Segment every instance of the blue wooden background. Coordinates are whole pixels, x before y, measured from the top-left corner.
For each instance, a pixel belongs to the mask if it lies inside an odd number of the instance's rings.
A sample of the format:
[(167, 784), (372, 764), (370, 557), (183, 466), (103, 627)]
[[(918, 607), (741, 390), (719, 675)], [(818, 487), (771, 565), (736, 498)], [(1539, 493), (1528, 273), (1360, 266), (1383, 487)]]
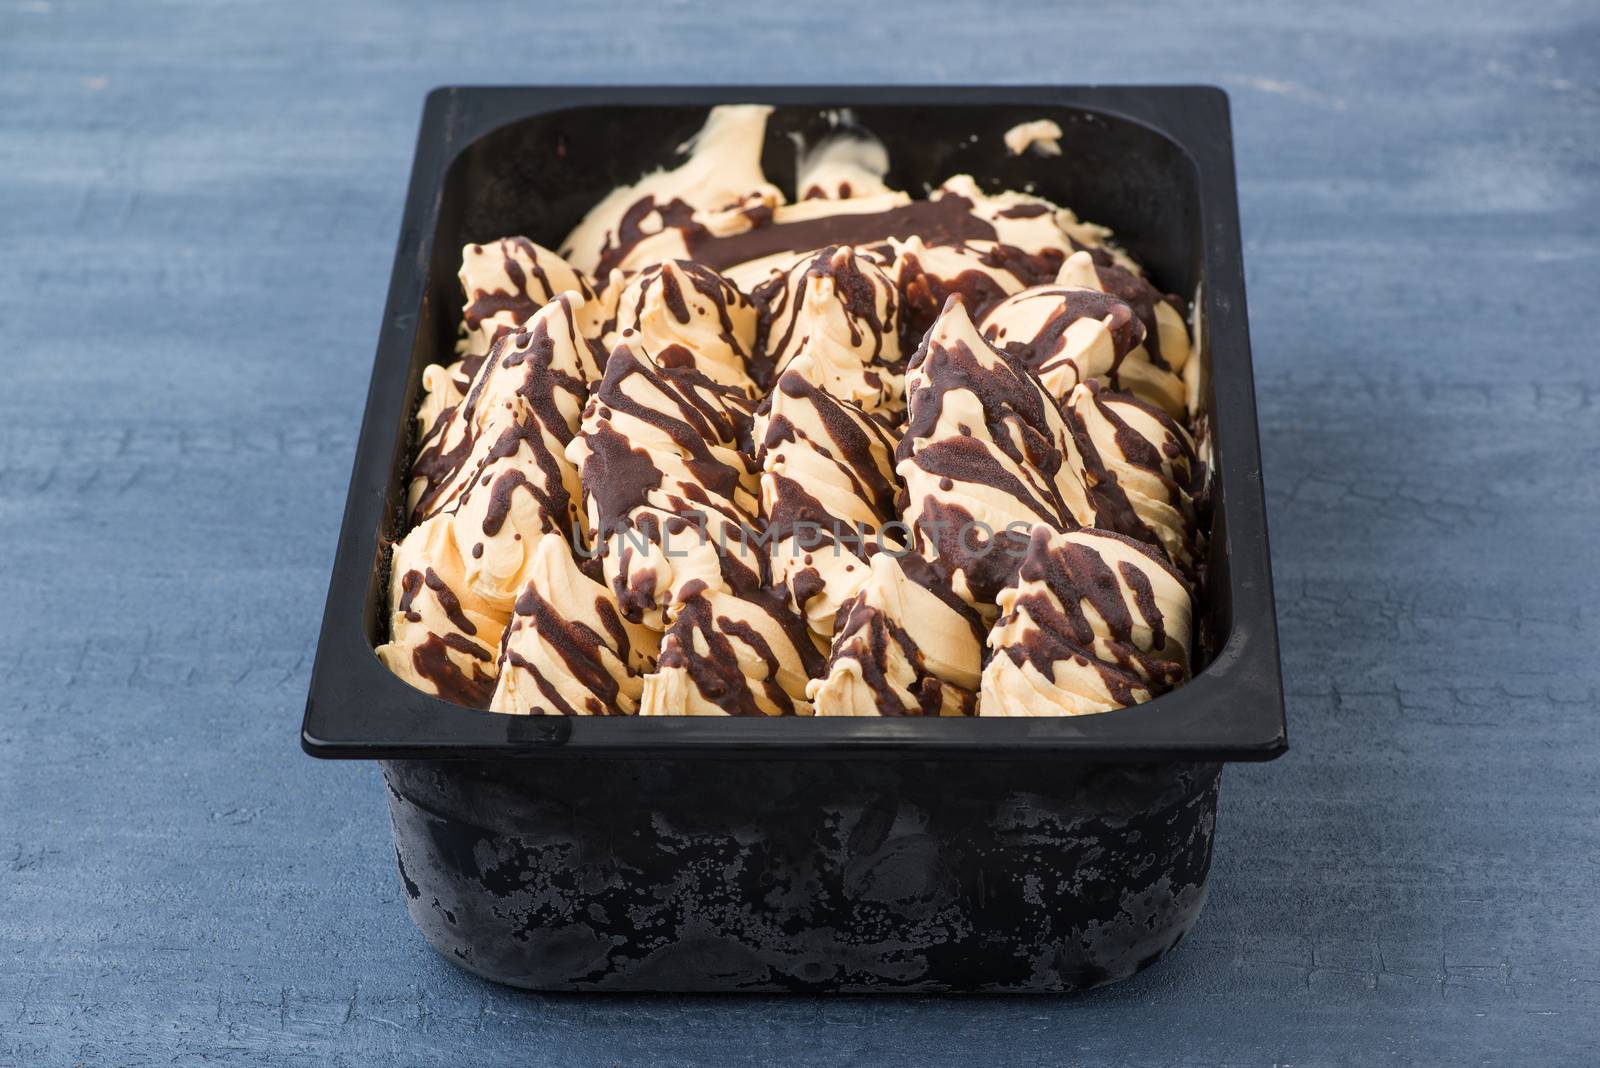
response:
[[(759, 1064), (1096, 1064), (1593, 1063), (1600, 1032), (1600, 404), (1600, 11), (1585, 3), (1375, 3), (1362, 10), (1265, 2), (1059, 5), (796, 3), (363, 4), (0, 0), (0, 1065)], [(1226, 773), (1211, 900), (1191, 939), (1136, 980), (1078, 999), (583, 998), (526, 996), (477, 981), (432, 955), (405, 918), (376, 768), (303, 758), (296, 736), (423, 92), (445, 81), (1210, 81), (1232, 92), (1293, 753), (1280, 762)]]

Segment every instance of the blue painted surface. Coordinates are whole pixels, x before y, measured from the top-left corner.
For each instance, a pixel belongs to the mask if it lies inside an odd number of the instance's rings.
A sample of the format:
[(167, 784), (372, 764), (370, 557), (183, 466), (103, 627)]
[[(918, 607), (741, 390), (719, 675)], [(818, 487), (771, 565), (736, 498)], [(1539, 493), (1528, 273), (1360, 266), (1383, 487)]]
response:
[[(1600, 295), (1600, 24), (1582, 3), (1374, 5), (1363, 13), (1256, 3), (1155, 5), (1147, 16), (1022, 2), (1007, 19), (943, 0), (912, 5), (812, 4), (482, 5), (469, 17), (436, 5), (4, 2), (0, 7), (0, 857), (0, 1065), (615, 1063), (1118, 1064), (1587, 1063), (1600, 1036), (1600, 726), (1598, 722), (1600, 377), (1590, 315)], [(1233, 92), (1263, 437), (1294, 752), (1280, 763), (1226, 773), (1211, 901), (1189, 942), (1136, 980), (1080, 999), (541, 998), (498, 989), (458, 972), (427, 950), (404, 916), (376, 769), (306, 760), (295, 738), (423, 91), (445, 81), (1051, 81), (1216, 81)]]

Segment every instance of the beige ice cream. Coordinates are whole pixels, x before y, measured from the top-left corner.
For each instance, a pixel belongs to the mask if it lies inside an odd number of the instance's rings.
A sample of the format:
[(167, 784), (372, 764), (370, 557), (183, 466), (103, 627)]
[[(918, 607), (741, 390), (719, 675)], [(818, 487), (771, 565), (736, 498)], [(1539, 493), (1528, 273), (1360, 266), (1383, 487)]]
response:
[(905, 487), (904, 521), (912, 528), (915, 550), (949, 576), (957, 595), (989, 614), (996, 594), (1010, 579), (1029, 531), (1039, 523), (1051, 529), (1069, 529), (1093, 521), (1073, 443), (1056, 403), (1023, 364), (983, 342), (960, 299), (952, 297), (907, 371), (909, 418), (897, 452), (897, 471)]
[(1161, 293), (1137, 270), (1115, 262), (1097, 261), (1092, 251), (1076, 252), (1064, 262), (1056, 280), (1058, 284), (1087, 287), (1113, 295), (1126, 302), (1144, 327), (1144, 339), (1133, 354), (1161, 370), (1180, 375), (1188, 363), (1191, 347), (1183, 302), (1176, 296)]
[[(794, 190), (781, 190), (762, 173), (761, 156), (786, 149), (766, 128), (770, 107), (715, 107), (681, 159), (603, 197), (561, 244), (560, 255), (519, 236), (465, 247), (460, 274), (465, 297), (458, 360), (426, 369), (407, 504), (410, 529), (394, 548), (390, 638), (378, 655), (414, 685), (458, 703), (528, 714), (793, 715), (1080, 714), (1144, 700), (1181, 680), (1190, 667), (1188, 580), (1203, 579), (1208, 471), (1188, 434), (1190, 412), (1203, 387), (1179, 299), (1162, 294), (1105, 229), (1046, 199), (958, 173), (919, 198), (887, 185), (888, 155), (843, 112), (822, 143), (799, 147)], [(1039, 156), (1061, 132), (1045, 119), (1010, 131), (1011, 150)]]
[(758, 379), (771, 382), (785, 371), (799, 352), (810, 354), (807, 370), (814, 384), (869, 411), (897, 408), (902, 401), (903, 383), (899, 319), (899, 294), (893, 281), (877, 263), (846, 246), (834, 246), (797, 261), (790, 270), (758, 288), (754, 294), (760, 310), (757, 333)]
[(1001, 248), (1001, 254), (1012, 260), (1030, 259), (1029, 266), (1037, 281), (1046, 281), (1074, 251), (1091, 250), (1094, 257), (1118, 265), (1137, 274), (1142, 268), (1113, 241), (1111, 229), (1081, 220), (1073, 212), (1037, 195), (1010, 190), (986, 195), (970, 175), (957, 175), (945, 181), (929, 198), (936, 201), (952, 197), (969, 205), (970, 213), (994, 229), (993, 239)]
[(858, 136), (842, 130), (806, 151), (797, 162), (796, 184), (801, 201), (814, 199), (845, 200), (872, 196), (891, 192), (882, 180), (889, 168), (889, 157), (881, 143), (869, 136)]
[(1003, 140), (1009, 152), (1014, 155), (1020, 155), (1031, 149), (1041, 155), (1059, 157), (1062, 153), (1060, 143), (1063, 133), (1059, 125), (1052, 120), (1042, 119), (1017, 124), (1006, 131)]
[(888, 270), (902, 296), (902, 344), (912, 352), (953, 295), (961, 298), (969, 316), (979, 316), (1006, 298), (1039, 281), (1027, 258), (997, 255), (998, 244), (987, 241), (967, 241), (955, 244), (929, 245), (916, 236), (906, 241), (894, 240), (873, 251), (887, 260)]
[(417, 688), (468, 707), (486, 707), (493, 692), (498, 672), (498, 653), (505, 622), (504, 616), (474, 596), (465, 581), (462, 557), (447, 516), (440, 515), (414, 527), (392, 551), (390, 594), (390, 640), (377, 648), (376, 653), (390, 670)]
[(761, 501), (767, 536), (771, 581), (817, 636), (825, 641), (833, 635), (835, 614), (868, 580), (867, 560), (882, 545), (899, 547), (899, 535), (884, 532), (884, 525), (894, 519), (898, 486), (892, 462), (897, 437), (887, 426), (855, 404), (817, 384), (806, 372), (811, 353), (803, 352), (779, 378), (761, 422)]
[(1184, 575), (1196, 577), (1205, 541), (1199, 526), (1199, 502), (1206, 476), (1189, 433), (1162, 410), (1125, 393), (1114, 392), (1091, 382), (1075, 388), (1064, 411), (1083, 463), (1088, 494), (1094, 506), (1099, 525), (1161, 548)]
[(674, 608), (672, 622), (664, 636), (657, 671), (645, 678), (640, 714), (651, 716), (676, 715), (810, 715), (813, 709), (805, 699), (807, 681), (821, 669), (822, 656), (801, 621), (788, 606), (769, 591), (751, 582), (731, 587), (689, 590)]
[(1078, 383), (1092, 380), (1134, 394), (1181, 419), (1187, 410), (1187, 389), (1183, 378), (1154, 354), (1164, 351), (1186, 365), (1189, 353), (1187, 342), (1151, 343), (1151, 331), (1171, 330), (1166, 317), (1178, 315), (1171, 303), (1141, 278), (1113, 265), (1097, 266), (1087, 251), (1068, 257), (1055, 284), (1031, 286), (989, 306), (979, 321), (985, 339), (1019, 359), (1038, 375), (1052, 395), (1062, 401)]
[(491, 349), (466, 399), (449, 412), (413, 464), (410, 500), (414, 521), (447, 515), (464, 557), (463, 576), (473, 593), (505, 614), (526, 583), (531, 549), (540, 534), (555, 533), (567, 538), (582, 536), (578, 469), (565, 455), (584, 402), (588, 378), (598, 371), (594, 353), (577, 330), (578, 295), (567, 292), (538, 311), (521, 330), (501, 336)]
[(902, 716), (971, 715), (976, 707), (985, 627), (976, 612), (953, 593), (946, 581), (919, 557), (880, 552), (873, 556), (868, 580), (844, 606), (825, 670), (807, 689), (818, 716)]
[(987, 640), (992, 655), (982, 677), (980, 716), (1084, 715), (1146, 702), (1189, 678), (1193, 598), (1182, 579), (1158, 551), (1118, 534), (1095, 530), (1060, 532), (1041, 527), (1034, 530), (1015, 585), (1002, 590), (998, 601), (1002, 616)]
[(602, 341), (606, 352), (625, 342), (650, 352), (658, 363), (688, 362), (718, 385), (732, 387), (753, 398), (760, 395), (750, 377), (751, 350), (756, 338), (757, 313), (749, 298), (719, 274), (689, 261), (668, 261), (645, 268), (617, 287), (616, 321), (607, 325)]
[(446, 410), (462, 401), (481, 363), (494, 341), (520, 327), (530, 316), (560, 293), (574, 291), (584, 330), (592, 334), (593, 324), (605, 315), (604, 304), (596, 296), (590, 281), (553, 252), (523, 237), (510, 237), (489, 243), (465, 245), (459, 279), (466, 297), (457, 349), (459, 359), (448, 365), (432, 365), (424, 370), (424, 398), (417, 413), (418, 437), (426, 437)]
[(1086, 287), (1053, 285), (1032, 287), (1011, 296), (992, 307), (978, 323), (986, 341), (1020, 360), (1037, 375), (1048, 392), (1059, 401), (1065, 398), (1080, 381), (1113, 379), (1132, 351), (1143, 343), (1144, 329), (1127, 304), (1114, 296)]
[(463, 248), (459, 278), (466, 297), (457, 349), (463, 356), (483, 356), (496, 339), (515, 330), (559, 293), (576, 290), (585, 306), (596, 298), (591, 281), (554, 252), (523, 237), (511, 237), (484, 244), (469, 244)]
[(683, 599), (690, 584), (713, 588), (724, 586), (724, 569), (736, 565), (759, 577), (758, 550), (747, 544), (757, 508), (755, 463), (739, 446), (748, 440), (750, 415), (743, 391), (716, 384), (690, 364), (662, 365), (645, 352), (624, 344), (611, 353), (603, 379), (595, 386), (567, 455), (580, 471), (589, 524), (605, 573), (626, 618), (663, 630), (668, 609)]
[(536, 539), (531, 549), (527, 583), (517, 599), (505, 636), (498, 682), (489, 705), (492, 711), (537, 715), (615, 715), (636, 713), (643, 687), (642, 675), (654, 666), (660, 636), (645, 627), (623, 620), (610, 589), (585, 575), (574, 558), (571, 546), (560, 535), (548, 534)]

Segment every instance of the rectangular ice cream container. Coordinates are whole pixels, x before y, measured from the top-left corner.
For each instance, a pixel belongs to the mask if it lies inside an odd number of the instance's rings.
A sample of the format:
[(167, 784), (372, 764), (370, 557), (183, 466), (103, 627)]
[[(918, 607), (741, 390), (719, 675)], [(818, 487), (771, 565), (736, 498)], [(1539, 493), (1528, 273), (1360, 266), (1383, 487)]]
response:
[[(694, 991), (1069, 991), (1125, 978), (1172, 948), (1194, 922), (1205, 896), (1221, 763), (1274, 759), (1287, 745), (1260, 465), (1227, 96), (1215, 87), (787, 87), (444, 87), (428, 95), (311, 683), (301, 742), (314, 757), (379, 759), (386, 778), (400, 874), (412, 919), (445, 958), (495, 981), (541, 990)], [(887, 146), (891, 186), (915, 191), (966, 171), (986, 187), (1031, 190), (1109, 227), (1162, 288), (1193, 299), (1215, 478), (1208, 589), (1199, 611), (1200, 657), (1193, 681), (1144, 705), (1096, 716), (1021, 718), (578, 718), (509, 716), (466, 709), (413, 689), (379, 663), (389, 547), (397, 539), (423, 368), (450, 353), (461, 313), (457, 271), (462, 245), (517, 234), (552, 247), (607, 191), (667, 162), (717, 103), (772, 103), (763, 163), (772, 182), (792, 185), (797, 142), (815, 143), (840, 107)], [(1061, 157), (1005, 153), (1003, 132), (1043, 117), (1063, 129)]]

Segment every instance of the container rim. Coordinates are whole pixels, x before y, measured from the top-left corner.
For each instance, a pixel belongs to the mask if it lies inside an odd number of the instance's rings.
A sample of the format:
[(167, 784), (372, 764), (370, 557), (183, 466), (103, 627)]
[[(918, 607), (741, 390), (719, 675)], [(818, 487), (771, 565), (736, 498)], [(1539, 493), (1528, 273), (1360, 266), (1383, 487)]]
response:
[[(426, 97), (394, 265), (302, 724), (301, 745), (313, 757), (351, 759), (497, 759), (527, 757), (881, 758), (1262, 761), (1286, 752), (1287, 740), (1251, 364), (1228, 96), (1215, 86), (595, 86), (440, 86)], [(382, 665), (366, 636), (369, 586), (389, 507), (388, 488), (405, 418), (404, 395), (446, 173), (464, 149), (506, 125), (549, 112), (589, 106), (701, 106), (752, 101), (784, 106), (985, 106), (1067, 108), (1139, 125), (1173, 143), (1195, 166), (1201, 229), (1201, 310), (1208, 324), (1216, 409), (1229, 413), (1213, 427), (1218, 495), (1224, 500), (1233, 624), (1221, 651), (1200, 674), (1180, 688), (1143, 705), (1099, 715), (1014, 718), (926, 718), (528, 717), (467, 709), (413, 688)]]

